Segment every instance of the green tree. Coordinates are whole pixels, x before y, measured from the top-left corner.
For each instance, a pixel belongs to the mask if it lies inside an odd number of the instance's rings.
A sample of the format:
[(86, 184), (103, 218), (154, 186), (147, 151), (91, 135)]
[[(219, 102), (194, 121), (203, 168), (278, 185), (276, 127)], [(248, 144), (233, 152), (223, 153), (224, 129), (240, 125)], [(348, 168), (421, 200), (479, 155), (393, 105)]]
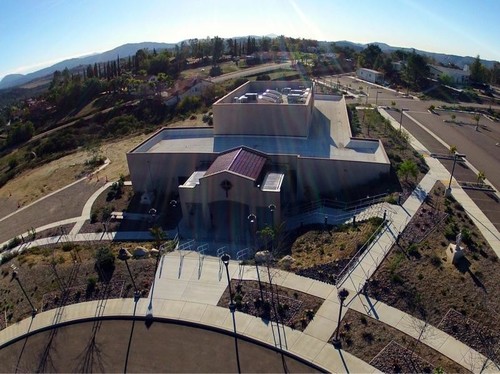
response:
[(400, 164), (397, 172), (400, 177), (404, 178), (407, 183), (409, 176), (411, 176), (416, 179), (418, 175), (418, 167), (414, 161), (412, 160), (405, 160), (404, 162)]
[(480, 114), (476, 113), (473, 118), (476, 122), (475, 131), (478, 131), (479, 129), (479, 122), (481, 117)]
[(365, 49), (360, 52), (361, 59), (359, 62), (363, 64), (363, 68), (364, 67), (372, 69), (375, 69), (381, 66), (383, 61), (381, 59), (383, 55), (382, 51), (379, 46), (373, 44), (369, 44)]
[(472, 64), (471, 63), (470, 70), (470, 79), (472, 82), (479, 83), (484, 83), (485, 79), (485, 67), (482, 65), (479, 54), (477, 56)]
[(220, 38), (217, 36), (215, 36), (212, 43), (212, 65), (215, 66), (217, 65), (219, 60), (222, 56), (224, 51), (224, 39)]
[(32, 138), (35, 130), (32, 122), (28, 121), (22, 123), (18, 123), (10, 127), (7, 133), (7, 137), (6, 144), (9, 146), (17, 145), (25, 142)]
[(407, 60), (406, 65), (403, 71), (403, 78), (405, 81), (411, 88), (419, 90), (425, 88), (428, 83), (428, 79), (430, 75), (430, 70), (424, 57), (414, 52), (409, 55)]
[(157, 225), (155, 225), (149, 229), (155, 243), (155, 248), (159, 249), (162, 243), (166, 238), (166, 234), (165, 233), (161, 227)]
[(96, 251), (95, 258), (95, 267), (98, 272), (100, 279), (104, 281), (109, 281), (115, 268), (115, 256), (109, 247), (101, 247)]
[(477, 177), (477, 182), (480, 184), (484, 184), (484, 182), (486, 178), (484, 171), (479, 171)]

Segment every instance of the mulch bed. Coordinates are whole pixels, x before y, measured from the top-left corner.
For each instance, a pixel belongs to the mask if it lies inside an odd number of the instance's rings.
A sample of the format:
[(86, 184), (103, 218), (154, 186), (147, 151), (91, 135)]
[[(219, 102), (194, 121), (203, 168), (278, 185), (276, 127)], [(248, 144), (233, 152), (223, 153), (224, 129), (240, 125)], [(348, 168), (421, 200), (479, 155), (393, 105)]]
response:
[(368, 363), (385, 373), (431, 373), (434, 369), (433, 365), (428, 362), (408, 349), (393, 341), (391, 341), (381, 352)]
[[(449, 373), (468, 373), (468, 370), (425, 344), (402, 332), (378, 320), (349, 309), (346, 313), (342, 321), (339, 333), (343, 349), (357, 357), (369, 362), (383, 372), (392, 372), (399, 367), (402, 372), (424, 372), (427, 366), (440, 368)], [(419, 363), (422, 357), (424, 364), (419, 365), (420, 370), (416, 370), (413, 366), (409, 369), (403, 366), (399, 361), (408, 361), (411, 356), (410, 365)], [(408, 351), (413, 351), (413, 356), (408, 355)], [(337, 333), (333, 332), (330, 342)], [(420, 329), (419, 325), (414, 327)], [(392, 347), (393, 343), (398, 345)]]
[[(259, 317), (266, 321), (276, 321), (276, 317), (280, 323), (295, 329), (302, 331), (306, 328), (309, 322), (313, 319), (314, 315), (324, 301), (324, 299), (291, 289), (263, 282), (254, 281), (246, 280), (237, 280), (233, 279), (232, 284), (234, 295), (234, 302), (238, 311)], [(227, 307), (230, 301), (229, 290), (227, 287), (217, 305), (223, 307)]]
[(327, 283), (335, 285), (337, 277), (343, 270), (351, 260), (351, 258), (343, 259), (335, 260), (329, 263), (319, 265), (304, 269), (298, 270), (295, 274), (306, 277)]
[[(67, 305), (102, 299), (108, 299), (125, 297), (125, 291), (130, 291), (131, 288), (125, 289), (125, 280), (121, 280), (108, 283), (97, 282), (94, 287), (90, 287), (86, 284), (82, 284), (65, 290), (65, 292), (59, 291), (46, 294), (43, 296), (41, 312)], [(133, 292), (126, 292), (129, 293), (129, 297), (133, 297)]]
[(62, 233), (67, 234), (69, 234), (73, 227), (74, 227), (75, 223), (71, 223), (69, 224), (63, 225), (53, 228), (38, 232), (36, 232), (36, 239), (46, 238), (51, 237), (56, 237), (62, 235)]
[(465, 344), (489, 358), (500, 364), (500, 351), (498, 348), (500, 344), (500, 331), (495, 331), (484, 326), (478, 322), (470, 318), (465, 317), (460, 313), (453, 309), (450, 309), (437, 327), (439, 328)]
[(419, 243), (423, 240), (445, 220), (448, 215), (447, 213), (431, 208), (426, 204), (422, 204), (413, 218), (412, 224), (408, 225), (400, 237), (400, 240), (410, 243)]

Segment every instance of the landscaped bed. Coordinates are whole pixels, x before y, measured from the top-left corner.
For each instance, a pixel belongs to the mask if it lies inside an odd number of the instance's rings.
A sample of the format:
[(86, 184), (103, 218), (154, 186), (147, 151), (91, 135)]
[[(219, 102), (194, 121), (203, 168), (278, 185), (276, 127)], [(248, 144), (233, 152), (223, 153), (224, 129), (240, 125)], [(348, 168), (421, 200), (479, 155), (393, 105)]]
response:
[[(436, 368), (440, 368), (449, 373), (467, 373), (466, 369), (428, 346), (405, 334), (400, 331), (374, 319), (350, 309), (343, 318), (339, 334), (342, 344), (342, 349), (364, 360), (383, 372), (392, 373), (433, 372)], [(423, 327), (416, 324), (415, 329)]]
[(383, 221), (382, 218), (373, 218), (366, 221), (356, 223), (356, 225), (348, 224), (338, 226), (324, 230), (316, 228), (308, 231), (307, 226), (302, 229), (303, 235), (299, 232), (291, 247), (290, 254), (294, 260), (290, 265), (290, 270), (299, 275), (304, 276), (335, 285), (336, 277), (355, 256), (360, 256), (366, 246), (369, 239), (374, 237), (375, 232), (380, 228)]
[[(114, 265), (104, 273), (96, 270), (96, 251), (100, 248), (109, 247), (112, 253), (116, 256), (120, 247), (127, 247), (131, 253), (138, 244), (126, 243), (89, 243), (83, 244), (63, 243), (53, 246), (35, 247), (1, 265), (0, 290), (0, 329), (6, 328), (6, 320), (9, 325), (31, 315), (31, 308), (21, 289), (12, 276), (12, 265), (17, 269), (19, 279), (35, 308), (39, 311), (43, 311), (62, 306), (80, 302), (110, 298), (133, 297), (133, 285), (125, 265), (122, 261), (115, 259)], [(144, 297), (149, 292), (154, 276), (156, 258), (149, 257), (142, 259), (130, 259), (128, 263), (138, 289)]]
[[(497, 344), (500, 332), (500, 277), (498, 257), (489, 246), (462, 206), (451, 198), (444, 198), (444, 185), (438, 182), (401, 235), (385, 260), (369, 282), (368, 291), (370, 296), (406, 312), (435, 326), (442, 326), (446, 332), (498, 362), (500, 352), (493, 352), (490, 344)], [(455, 265), (448, 260), (446, 253), (449, 243), (455, 243), (456, 235), (462, 231), (462, 245), (464, 258)], [(459, 322), (452, 322), (450, 327), (447, 321), (450, 317), (447, 313), (451, 308), (467, 319), (475, 321), (474, 330), (469, 326), (468, 332), (463, 331), (464, 325), (471, 324), (466, 320)], [(492, 337), (485, 339), (474, 339), (475, 334), (472, 330), (490, 331)]]
[[(302, 292), (268, 283), (249, 280), (238, 280), (232, 279), (232, 285), (234, 294), (233, 297), (237, 312), (238, 311), (249, 314), (267, 321), (277, 321), (282, 324), (298, 330), (303, 331), (312, 319), (324, 300), (318, 297), (307, 294)], [(223, 307), (228, 307), (230, 301), (229, 290), (227, 287), (217, 305)]]
[(351, 127), (354, 136), (366, 138), (380, 139), (391, 163), (391, 173), (387, 182), (376, 186), (371, 186), (378, 189), (371, 192), (372, 194), (389, 192), (391, 201), (395, 202), (399, 199), (402, 204), (410, 196), (412, 192), (429, 169), (423, 157), (416, 151), (411, 148), (408, 137), (404, 131), (400, 132), (392, 127), (389, 122), (380, 115), (377, 110), (370, 108), (363, 110), (355, 110), (356, 105), (351, 105), (349, 108)]

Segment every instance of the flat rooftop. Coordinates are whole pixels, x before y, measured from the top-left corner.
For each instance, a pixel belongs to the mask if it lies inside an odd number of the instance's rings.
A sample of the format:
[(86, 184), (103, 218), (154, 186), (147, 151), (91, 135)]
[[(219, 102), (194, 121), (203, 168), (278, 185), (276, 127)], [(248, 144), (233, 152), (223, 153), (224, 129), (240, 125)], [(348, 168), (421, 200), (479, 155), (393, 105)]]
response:
[(389, 162), (381, 144), (378, 140), (352, 138), (345, 101), (342, 97), (315, 95), (315, 99), (311, 129), (307, 137), (263, 136), (229, 135), (221, 135), (215, 136), (212, 128), (170, 128), (161, 130), (131, 151), (131, 153), (220, 153), (238, 147), (245, 146), (272, 155), (294, 155), (302, 157), (373, 162), (384, 163)]

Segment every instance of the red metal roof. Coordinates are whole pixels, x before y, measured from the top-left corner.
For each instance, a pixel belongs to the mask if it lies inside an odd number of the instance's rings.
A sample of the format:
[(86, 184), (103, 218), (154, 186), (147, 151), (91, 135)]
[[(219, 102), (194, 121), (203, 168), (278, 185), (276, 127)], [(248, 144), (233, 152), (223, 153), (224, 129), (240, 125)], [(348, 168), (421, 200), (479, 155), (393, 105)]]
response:
[(206, 172), (205, 177), (214, 174), (224, 171), (228, 171), (256, 180), (258, 177), (266, 161), (266, 158), (260, 155), (241, 148), (218, 156)]

